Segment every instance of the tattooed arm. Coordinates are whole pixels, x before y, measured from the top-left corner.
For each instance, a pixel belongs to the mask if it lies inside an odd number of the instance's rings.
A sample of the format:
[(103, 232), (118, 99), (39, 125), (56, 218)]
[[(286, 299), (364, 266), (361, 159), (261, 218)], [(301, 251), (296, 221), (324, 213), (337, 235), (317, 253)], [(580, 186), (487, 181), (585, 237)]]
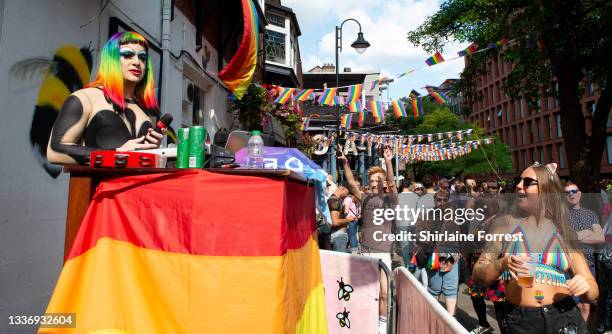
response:
[(502, 261), (498, 258), (501, 251), (501, 243), (492, 241), (486, 243), (483, 251), (474, 266), (472, 272), (472, 277), (475, 283), (484, 286), (489, 286), (498, 279), (502, 271)]

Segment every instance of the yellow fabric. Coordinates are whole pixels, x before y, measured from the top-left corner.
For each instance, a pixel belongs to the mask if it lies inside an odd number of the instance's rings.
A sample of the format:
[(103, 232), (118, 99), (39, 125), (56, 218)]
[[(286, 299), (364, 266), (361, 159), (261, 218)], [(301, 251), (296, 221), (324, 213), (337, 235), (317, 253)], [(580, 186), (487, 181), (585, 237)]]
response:
[(39, 333), (280, 333), (327, 333), (319, 257), (316, 240), (313, 235), (301, 249), (289, 251), (285, 256), (239, 257), (204, 256), (166, 252), (141, 248), (129, 243), (105, 238), (98, 240), (97, 246), (66, 263), (46, 313), (76, 313), (76, 329), (42, 328)]

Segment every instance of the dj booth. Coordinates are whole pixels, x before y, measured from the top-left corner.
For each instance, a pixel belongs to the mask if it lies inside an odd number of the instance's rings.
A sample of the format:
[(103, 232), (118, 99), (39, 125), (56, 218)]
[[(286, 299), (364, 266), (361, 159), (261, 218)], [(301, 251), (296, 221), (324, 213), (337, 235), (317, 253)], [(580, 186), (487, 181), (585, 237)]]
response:
[(327, 326), (315, 218), (315, 193), (312, 182), (288, 170), (226, 169), (114, 169), (67, 166), (64, 171), (70, 174), (66, 230), (65, 263), (46, 313), (75, 313), (75, 328), (40, 328), (39, 333), (71, 332), (190, 333), (327, 333)]

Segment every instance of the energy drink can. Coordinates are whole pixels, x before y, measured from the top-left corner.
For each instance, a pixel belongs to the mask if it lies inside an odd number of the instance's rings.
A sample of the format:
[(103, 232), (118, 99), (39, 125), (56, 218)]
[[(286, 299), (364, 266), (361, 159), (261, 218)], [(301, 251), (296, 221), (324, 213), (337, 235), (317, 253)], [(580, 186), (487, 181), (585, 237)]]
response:
[(189, 168), (189, 128), (179, 128), (178, 131), (178, 140), (177, 151), (176, 164), (176, 168)]
[(203, 126), (193, 126), (189, 128), (189, 161), (188, 168), (202, 168), (204, 160), (204, 143), (206, 135), (206, 128)]

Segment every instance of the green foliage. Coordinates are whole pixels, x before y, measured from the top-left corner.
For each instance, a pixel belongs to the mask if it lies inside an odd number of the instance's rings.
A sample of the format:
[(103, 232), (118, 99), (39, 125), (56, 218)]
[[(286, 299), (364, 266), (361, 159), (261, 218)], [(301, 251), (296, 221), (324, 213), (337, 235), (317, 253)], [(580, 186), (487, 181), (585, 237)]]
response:
[(266, 89), (257, 83), (251, 83), (242, 99), (237, 99), (230, 95), (229, 99), (230, 107), (227, 111), (234, 112), (235, 117), (239, 122), (243, 130), (263, 130), (263, 123), (265, 122), (268, 103), (268, 93)]

